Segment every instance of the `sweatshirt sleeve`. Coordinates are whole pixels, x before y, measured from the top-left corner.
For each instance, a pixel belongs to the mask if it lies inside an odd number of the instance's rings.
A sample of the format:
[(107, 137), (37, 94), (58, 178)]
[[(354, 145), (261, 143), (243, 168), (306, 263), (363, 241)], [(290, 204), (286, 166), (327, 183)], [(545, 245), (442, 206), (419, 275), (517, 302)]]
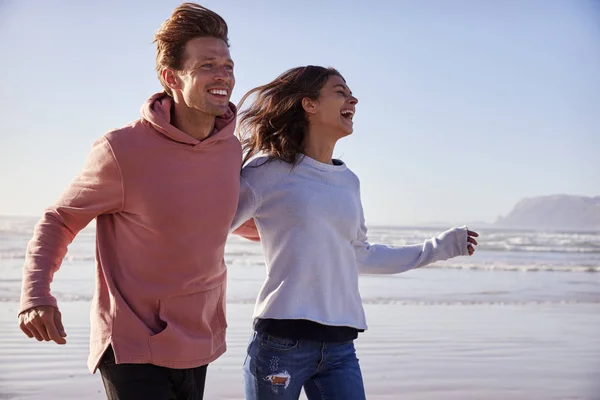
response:
[(427, 240), (421, 244), (401, 246), (389, 246), (369, 243), (367, 237), (367, 230), (361, 205), (360, 210), (360, 226), (357, 239), (354, 243), (354, 247), (359, 273), (364, 274), (394, 274), (425, 266), (432, 263), (463, 255), (468, 255), (467, 238), (467, 227), (449, 229), (440, 235)]
[(86, 227), (92, 219), (101, 214), (113, 213), (122, 210), (124, 195), (122, 175), (109, 142), (104, 137), (95, 142), (83, 168), (59, 198), (55, 204), (47, 209), (35, 228), (33, 237), (28, 244), (23, 272), (21, 299), (19, 313), (31, 308), (44, 305), (58, 306), (56, 300), (51, 294), (50, 287), (54, 274), (59, 268), (67, 252), (68, 247), (80, 230)]
[(246, 179), (242, 177), (240, 179), (240, 191), (238, 207), (230, 229), (230, 232), (250, 240), (257, 241), (260, 239), (256, 225), (253, 219), (252, 219), (257, 211), (259, 202), (255, 191)]

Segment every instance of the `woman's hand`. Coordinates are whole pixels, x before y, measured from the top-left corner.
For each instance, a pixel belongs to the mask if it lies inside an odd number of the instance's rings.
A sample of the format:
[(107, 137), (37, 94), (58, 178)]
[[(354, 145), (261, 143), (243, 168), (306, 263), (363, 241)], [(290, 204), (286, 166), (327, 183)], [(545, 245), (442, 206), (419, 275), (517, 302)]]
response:
[(479, 236), (480, 235), (476, 232), (469, 230), (467, 230), (468, 237), (467, 238), (467, 245), (468, 251), (470, 256), (474, 254), (475, 250), (475, 247), (478, 243), (474, 238)]

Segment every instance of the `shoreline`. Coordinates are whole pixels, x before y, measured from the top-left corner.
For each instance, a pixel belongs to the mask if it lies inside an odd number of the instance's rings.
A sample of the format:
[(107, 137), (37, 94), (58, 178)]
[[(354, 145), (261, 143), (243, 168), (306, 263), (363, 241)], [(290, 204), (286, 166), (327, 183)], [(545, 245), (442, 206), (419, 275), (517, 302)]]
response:
[[(569, 399), (600, 400), (600, 337), (596, 332), (600, 322), (600, 304), (512, 305), (459, 305), (429, 306), (381, 304), (364, 304), (370, 328), (355, 341), (369, 400), (387, 400), (405, 398), (413, 400), (466, 399), (498, 400), (503, 399)], [(16, 316), (17, 302), (4, 302), (0, 316), (0, 399), (105, 399), (100, 374), (91, 375), (86, 367), (89, 327), (89, 302), (62, 302), (61, 307), (69, 343), (64, 346), (37, 342), (27, 338), (18, 329)], [(228, 303), (228, 352), (208, 367), (205, 399), (243, 399), (242, 365), (251, 331), (252, 305)]]

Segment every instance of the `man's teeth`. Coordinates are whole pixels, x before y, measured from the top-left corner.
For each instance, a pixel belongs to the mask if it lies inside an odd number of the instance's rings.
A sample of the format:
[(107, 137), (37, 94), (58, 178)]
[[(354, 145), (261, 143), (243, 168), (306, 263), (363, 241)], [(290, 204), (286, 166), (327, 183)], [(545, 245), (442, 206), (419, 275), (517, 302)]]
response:
[(228, 94), (226, 90), (216, 89), (211, 89), (213, 90), (209, 90), (209, 93), (216, 95), (228, 96), (226, 95)]

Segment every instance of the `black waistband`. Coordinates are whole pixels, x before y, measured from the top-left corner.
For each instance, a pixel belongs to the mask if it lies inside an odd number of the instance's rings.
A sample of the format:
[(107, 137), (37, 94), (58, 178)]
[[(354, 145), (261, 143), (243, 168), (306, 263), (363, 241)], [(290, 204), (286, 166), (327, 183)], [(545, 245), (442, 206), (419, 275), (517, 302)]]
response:
[(294, 339), (301, 339), (326, 342), (342, 342), (354, 340), (358, 337), (358, 333), (365, 331), (354, 328), (345, 326), (332, 326), (320, 324), (313, 321), (302, 319), (259, 319), (254, 320), (254, 328), (256, 331), (280, 337)]

